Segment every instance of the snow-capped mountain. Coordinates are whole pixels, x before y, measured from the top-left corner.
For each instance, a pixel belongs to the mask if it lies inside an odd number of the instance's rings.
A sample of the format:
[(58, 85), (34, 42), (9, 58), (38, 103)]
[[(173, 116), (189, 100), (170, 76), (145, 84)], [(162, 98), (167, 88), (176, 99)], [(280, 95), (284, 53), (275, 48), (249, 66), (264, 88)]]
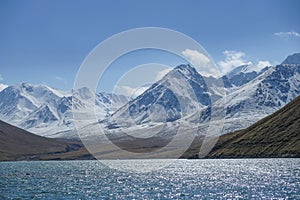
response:
[(255, 70), (251, 70), (251, 66), (247, 64), (243, 65), (237, 67), (230, 71), (225, 75), (229, 78), (230, 78), (241, 73), (247, 73), (252, 72)]
[(203, 109), (211, 104), (211, 93), (204, 79), (194, 68), (189, 65), (180, 65), (175, 68), (166, 75), (160, 80), (154, 84), (142, 94), (119, 109), (112, 115), (111, 120), (117, 120), (119, 126), (127, 126), (138, 125), (150, 122), (172, 122), (195, 112), (195, 110)]
[[(227, 93), (226, 97), (217, 101), (214, 106), (217, 113), (226, 113), (225, 118), (226, 119), (222, 133), (223, 134), (245, 128), (251, 125), (261, 119), (273, 113), (300, 95), (300, 61), (297, 65), (296, 63), (290, 64), (286, 64), (263, 68), (265, 69), (258, 73), (256, 77), (240, 86), (235, 85), (228, 79), (232, 86), (227, 87)], [(195, 121), (199, 124), (205, 124), (211, 119), (211, 107), (209, 107), (190, 117), (189, 121)]]
[(49, 105), (51, 107), (56, 107), (57, 103), (56, 100), (67, 94), (67, 93), (55, 90), (47, 86), (41, 85), (35, 86), (25, 83), (7, 87), (0, 93), (0, 98), (1, 118), (10, 121), (15, 121), (22, 120), (28, 115), (37, 109), (43, 104)]
[(224, 131), (224, 133), (233, 131), (247, 127), (266, 116), (271, 114), (285, 105), (295, 98), (300, 95), (300, 65), (279, 65), (271, 67), (254, 79), (234, 90), (226, 96), (226, 102), (224, 106), (226, 109), (226, 125)]
[[(227, 93), (226, 97), (220, 98), (212, 105), (210, 101), (213, 96), (217, 96), (217, 91), (222, 89), (215, 86), (209, 82), (216, 82), (217, 79), (210, 77), (204, 77), (198, 74), (194, 68), (188, 65), (182, 65), (175, 68), (164, 77), (135, 99), (131, 101), (116, 112), (107, 120), (102, 123), (108, 123), (107, 128), (111, 130), (116, 129), (121, 127), (134, 132), (147, 132), (146, 129), (155, 126), (157, 123), (170, 122), (175, 126), (176, 122), (185, 121), (186, 126), (201, 126), (208, 123), (211, 118), (213, 106), (217, 113), (225, 113), (225, 125), (222, 133), (226, 133), (232, 131), (244, 128), (254, 123), (264, 117), (271, 114), (288, 103), (300, 94), (300, 62), (296, 64), (298, 54), (289, 57), (288, 60), (292, 60), (293, 64), (285, 64), (269, 67), (268, 65), (259, 72), (249, 72), (243, 66), (226, 76), (220, 78), (223, 82), (223, 88)], [(182, 112), (182, 105), (177, 101), (181, 98), (185, 105), (190, 105), (186, 112)], [(191, 94), (196, 94), (196, 98), (191, 98)], [(188, 93), (186, 88), (192, 88)], [(173, 91), (176, 91), (176, 95)]]
[(269, 67), (267, 66), (260, 71), (256, 71), (252, 69), (253, 67), (249, 65), (243, 65), (234, 69), (225, 75), (228, 79), (231, 84), (235, 86), (241, 86), (249, 82), (257, 77), (261, 74), (265, 72)]
[[(50, 137), (75, 137), (74, 127), (72, 121), (73, 119), (72, 108), (73, 102), (76, 109), (84, 109), (89, 106), (85, 104), (79, 99), (73, 101), (73, 96), (71, 92), (61, 91), (52, 88), (44, 85), (32, 85), (27, 83), (23, 83), (12, 86), (9, 86), (0, 92), (0, 118), (5, 121), (39, 135)], [(89, 102), (90, 106), (95, 104), (96, 115), (101, 119), (115, 111), (121, 105), (127, 102), (127, 98), (123, 96), (114, 95), (106, 93), (96, 94), (95, 102)], [(81, 97), (87, 99), (94, 95), (88, 88), (82, 88), (77, 91), (73, 91)]]
[[(200, 126), (205, 128), (211, 118), (213, 107), (215, 111), (214, 115), (224, 116), (220, 113), (225, 113), (225, 126), (222, 133), (225, 133), (247, 127), (262, 118), (271, 114), (288, 103), (300, 94), (300, 54), (295, 54), (288, 57), (282, 64), (275, 66), (267, 66), (259, 72), (249, 70), (247, 66), (241, 66), (221, 78), (207, 77), (201, 76), (191, 65), (181, 65), (176, 67), (143, 93), (130, 101), (123, 96), (105, 93), (94, 94), (90, 89), (84, 88), (71, 92), (60, 91), (44, 85), (33, 85), (25, 83), (7, 87), (0, 92), (0, 119), (37, 134), (49, 137), (74, 137), (74, 129), (72, 107), (83, 113), (91, 113), (95, 112), (97, 117), (110, 133), (117, 134), (120, 126), (130, 133), (145, 137), (159, 129), (161, 130), (161, 136), (172, 135), (182, 123), (188, 131)], [(198, 129), (199, 135), (203, 132)], [(93, 125), (89, 125), (92, 130)]]

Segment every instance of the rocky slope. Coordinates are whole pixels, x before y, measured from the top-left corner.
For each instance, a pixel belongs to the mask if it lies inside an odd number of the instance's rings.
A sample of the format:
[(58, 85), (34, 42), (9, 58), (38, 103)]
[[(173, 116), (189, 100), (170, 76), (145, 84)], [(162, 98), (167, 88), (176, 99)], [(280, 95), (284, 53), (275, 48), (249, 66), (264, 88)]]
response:
[(81, 143), (74, 141), (65, 141), (42, 137), (31, 133), (6, 123), (0, 120), (0, 161), (21, 160), (45, 160), (54, 159), (59, 160), (63, 159), (67, 160), (74, 159), (92, 159), (93, 157), (83, 148)]

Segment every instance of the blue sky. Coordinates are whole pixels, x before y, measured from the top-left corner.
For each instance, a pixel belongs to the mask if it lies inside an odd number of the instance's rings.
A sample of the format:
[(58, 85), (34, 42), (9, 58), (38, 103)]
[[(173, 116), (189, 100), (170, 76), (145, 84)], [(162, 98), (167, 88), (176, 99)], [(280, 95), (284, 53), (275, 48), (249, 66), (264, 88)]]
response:
[(280, 62), (288, 55), (300, 51), (300, 11), (300, 1), (294, 0), (270, 0), (262, 1), (258, 0), (240, 1), (151, 1), (73, 1), (69, 0), (35, 1), (1, 0), (0, 8), (0, 83), (9, 85), (21, 82), (27, 82), (37, 84), (44, 83), (50, 86), (61, 89), (71, 89), (78, 69), (84, 59), (93, 48), (101, 42), (111, 36), (125, 30), (141, 27), (162, 27), (179, 31), (193, 38), (204, 47), (216, 63), (225, 68), (229, 68), (239, 64), (251, 62), (255, 65), (268, 63), (275, 64)]

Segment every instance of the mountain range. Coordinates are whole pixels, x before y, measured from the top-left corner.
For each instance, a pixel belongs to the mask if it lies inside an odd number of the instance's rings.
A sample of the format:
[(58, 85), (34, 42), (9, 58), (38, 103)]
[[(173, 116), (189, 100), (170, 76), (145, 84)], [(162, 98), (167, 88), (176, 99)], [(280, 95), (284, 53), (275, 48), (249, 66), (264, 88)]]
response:
[[(287, 149), (282, 145), (293, 146), (298, 145), (293, 140), (297, 135), (297, 116), (293, 110), (298, 109), (299, 99), (287, 104), (300, 95), (300, 53), (288, 56), (281, 64), (274, 66), (267, 66), (259, 71), (252, 71), (250, 67), (246, 65), (241, 66), (221, 77), (206, 77), (201, 75), (191, 65), (178, 65), (161, 79), (148, 88), (145, 92), (133, 99), (120, 95), (105, 93), (96, 93), (87, 88), (81, 88), (70, 92), (62, 91), (43, 85), (35, 85), (24, 83), (5, 87), (0, 93), (0, 112), (1, 128), (4, 157), (10, 158), (14, 155), (22, 155), (20, 151), (27, 152), (26, 148), (22, 150), (25, 141), (32, 146), (33, 151), (28, 147), (27, 157), (35, 154), (42, 154), (39, 158), (54, 159), (86, 157), (90, 156), (82, 144), (68, 139), (79, 139), (74, 126), (73, 111), (85, 114), (95, 113), (98, 120), (86, 123), (80, 131), (85, 133), (79, 137), (91, 137), (99, 131), (96, 127), (101, 126), (110, 140), (119, 146), (133, 152), (140, 152), (156, 150), (166, 146), (178, 132), (183, 133), (180, 140), (174, 145), (178, 149), (184, 149), (183, 144), (189, 139), (191, 134), (196, 134), (192, 144), (193, 148), (202, 143), (207, 131), (214, 136), (223, 135), (210, 155), (212, 157), (239, 157), (254, 155), (264, 152), (264, 144), (270, 143), (269, 151), (259, 156), (277, 156), (284, 153), (291, 156), (298, 155), (297, 149)], [(255, 150), (243, 150), (239, 144), (251, 145), (256, 143)], [(20, 127), (37, 135), (61, 139), (53, 140), (33, 135), (18, 128)], [(221, 124), (221, 129), (209, 129), (211, 124)], [(45, 144), (46, 150), (38, 149), (37, 143)], [(162, 156), (171, 157), (175, 155), (170, 152), (164, 152)], [(104, 151), (109, 151), (114, 155), (119, 155), (108, 148)], [(15, 152), (8, 146), (17, 147)], [(14, 137), (22, 139), (14, 141)], [(6, 121), (15, 126), (7, 125)], [(267, 141), (268, 137), (273, 139)], [(32, 144), (29, 140), (33, 140)]]
[[(203, 135), (211, 120), (220, 120), (225, 119), (224, 128), (216, 134), (223, 134), (245, 128), (256, 122), (264, 117), (273, 113), (288, 103), (300, 94), (300, 53), (288, 56), (280, 65), (272, 66), (267, 66), (258, 72), (249, 70), (249, 66), (245, 65), (238, 67), (221, 78), (201, 76), (191, 65), (181, 65), (176, 67), (160, 80), (152, 85), (143, 93), (134, 99), (130, 99), (122, 95), (103, 93), (95, 93), (87, 88), (82, 88), (78, 90), (69, 92), (57, 90), (45, 85), (35, 85), (23, 83), (7, 87), (0, 92), (0, 119), (38, 135), (55, 138), (77, 138), (73, 122), (72, 107), (87, 112), (92, 112), (90, 104), (95, 105), (96, 114), (101, 124), (105, 126), (108, 134), (113, 134), (117, 138), (122, 137), (124, 131), (138, 137), (145, 137), (158, 127), (165, 126), (159, 133), (159, 137), (173, 137), (179, 125), (188, 128), (202, 127), (196, 132), (199, 136)], [(92, 129), (95, 124), (87, 125), (86, 130)], [(95, 97), (95, 102), (91, 101), (91, 97)]]
[[(79, 109), (85, 109), (89, 107), (86, 101), (84, 102), (79, 99), (74, 100), (73, 97), (72, 92), (60, 91), (44, 85), (34, 85), (26, 83), (19, 84), (7, 87), (0, 92), (0, 119), (21, 128), (41, 136), (56, 138), (56, 137), (69, 138), (77, 137), (74, 131), (72, 108), (72, 106)], [(127, 102), (127, 96), (104, 93), (97, 93), (95, 102), (87, 102), (90, 104), (95, 104), (97, 115), (100, 118), (108, 115), (117, 108), (112, 107), (121, 105), (125, 102)], [(87, 88), (82, 88), (77, 91), (72, 91), (75, 93), (82, 99), (91, 97), (94, 93)]]
[[(217, 143), (212, 150), (205, 158), (231, 158), (284, 157), (300, 157), (300, 136), (299, 132), (300, 128), (300, 96), (282, 108), (274, 113), (262, 119), (245, 129), (223, 135), (219, 138)], [(35, 135), (21, 129), (0, 121), (0, 161), (19, 160), (51, 160), (94, 159), (92, 155), (86, 150), (80, 142), (65, 140), (60, 140), (47, 138)], [(196, 144), (185, 152), (181, 158), (197, 158), (201, 145)]]
[[(162, 137), (167, 137), (175, 128), (180, 123), (188, 129), (197, 127), (201, 129), (207, 129), (212, 119), (219, 123), (224, 118), (224, 126), (221, 132), (215, 134), (219, 135), (245, 128), (278, 110), (295, 98), (300, 94), (300, 54), (294, 54), (286, 59), (282, 64), (275, 66), (267, 66), (259, 72), (247, 71), (245, 66), (238, 67), (228, 74), (220, 78), (202, 76), (192, 67), (188, 65), (181, 65), (175, 68), (142, 94), (135, 99), (129, 102), (112, 114), (108, 119), (103, 121), (106, 127), (108, 132), (112, 132), (116, 135), (123, 132), (138, 133), (137, 137), (147, 134), (163, 124), (167, 124), (169, 128), (162, 129)], [(197, 134), (202, 135), (205, 131), (198, 131)]]

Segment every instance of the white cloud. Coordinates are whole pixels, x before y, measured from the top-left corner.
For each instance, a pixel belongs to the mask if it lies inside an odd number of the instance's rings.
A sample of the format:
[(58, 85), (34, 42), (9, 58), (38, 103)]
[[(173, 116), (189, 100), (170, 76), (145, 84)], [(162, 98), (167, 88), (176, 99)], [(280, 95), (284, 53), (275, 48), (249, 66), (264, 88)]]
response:
[(252, 62), (246, 61), (245, 58), (245, 54), (244, 52), (236, 51), (231, 51), (227, 50), (222, 53), (225, 55), (225, 60), (218, 62), (219, 67), (220, 65), (220, 69), (223, 75), (227, 73), (233, 69), (239, 66), (244, 65), (252, 65)]
[(275, 36), (286, 37), (300, 37), (300, 33), (299, 33), (295, 31), (291, 31), (289, 32), (280, 32), (274, 33)]
[(268, 66), (269, 66), (273, 65), (268, 61), (266, 61), (260, 60), (262, 61), (258, 61), (258, 62), (255, 66), (254, 64), (250, 66), (249, 67), (247, 70), (247, 72), (251, 72), (254, 71), (259, 72), (264, 68)]
[(167, 68), (165, 69), (164, 69), (158, 72), (155, 78), (155, 81), (161, 80), (166, 74), (172, 70), (172, 68)]
[(222, 53), (225, 55), (225, 59), (222, 61), (218, 62), (218, 64), (223, 75), (229, 72), (235, 68), (240, 66), (243, 65), (250, 65), (245, 70), (248, 72), (256, 71), (258, 72), (260, 71), (267, 66), (271, 66), (272, 65), (269, 61), (265, 60), (259, 60), (256, 65), (252, 62), (245, 59), (246, 55), (244, 52), (238, 51), (231, 51), (227, 50)]
[(65, 80), (61, 77), (59, 76), (58, 76), (56, 76), (55, 79), (61, 81)]
[(146, 86), (144, 86), (135, 88), (130, 86), (124, 85), (120, 86), (116, 86), (114, 89), (114, 93), (119, 94), (120, 94), (132, 97), (136, 97), (141, 94), (150, 87)]
[[(0, 92), (6, 88), (7, 86), (8, 88), (8, 85), (2, 84), (0, 82)], [(0, 81), (4, 80), (3, 79), (2, 75), (0, 73)]]
[(66, 85), (68, 82), (67, 80), (59, 76), (56, 76), (55, 79), (60, 82)]
[(151, 63), (150, 64), (142, 65), (135, 68), (126, 73), (118, 82), (114, 87), (114, 89), (113, 93), (122, 94), (128, 96), (135, 97), (141, 94), (147, 89), (155, 82), (159, 81), (160, 80), (169, 72), (174, 68), (172, 68), (164, 65), (153, 63), (155, 64)]
[(7, 86), (8, 88), (8, 85), (2, 84), (0, 84), (0, 92), (6, 88)]
[(260, 70), (267, 66), (271, 66), (272, 64), (268, 61), (259, 61), (257, 65), (258, 69), (260, 69)]
[(187, 49), (183, 51), (182, 52), (183, 56), (186, 57), (189, 62), (196, 67), (199, 73), (205, 76), (210, 76), (210, 75), (214, 76), (218, 76), (219, 75), (219, 71), (218, 70), (211, 61), (208, 57), (196, 50)]

